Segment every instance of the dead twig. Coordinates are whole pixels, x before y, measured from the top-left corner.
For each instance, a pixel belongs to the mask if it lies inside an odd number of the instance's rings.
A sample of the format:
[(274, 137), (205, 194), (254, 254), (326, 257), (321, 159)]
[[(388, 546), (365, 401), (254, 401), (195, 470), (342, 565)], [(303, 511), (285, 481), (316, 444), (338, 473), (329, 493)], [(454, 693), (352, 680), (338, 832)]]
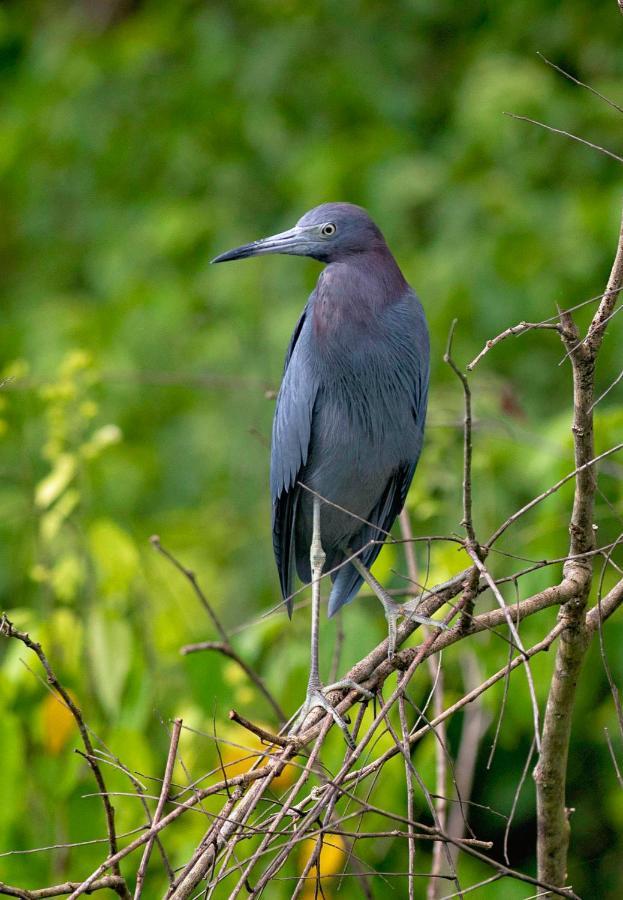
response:
[[(39, 889), (28, 890), (8, 885), (0, 881), (0, 895), (15, 897), (21, 900), (44, 900), (48, 898), (61, 896), (69, 894), (80, 885), (76, 882), (67, 882)], [(122, 892), (127, 891), (124, 879), (118, 875), (108, 875), (93, 881), (87, 893), (91, 894), (101, 890), (112, 890), (120, 896), (125, 896)]]
[[(168, 754), (162, 786), (155, 813), (152, 822), (152, 827), (157, 824), (160, 819), (169, 794), (178, 747), (183, 720), (179, 718), (174, 721)], [(156, 833), (147, 841), (137, 873), (134, 900), (140, 900), (148, 864), (156, 835)]]
[(228, 718), (240, 725), (260, 739), (265, 744), (276, 746), (285, 747), (289, 744), (297, 745), (298, 741), (296, 737), (285, 738), (279, 735), (276, 735), (257, 725), (244, 717), (235, 710), (231, 709), (228, 714)]
[(261, 677), (234, 649), (230, 642), (228, 634), (203, 591), (194, 572), (186, 567), (168, 550), (162, 544), (159, 536), (154, 535), (149, 539), (152, 546), (178, 570), (190, 584), (196, 596), (208, 615), (221, 638), (221, 642), (205, 642), (201, 645), (188, 645), (180, 650), (184, 653), (195, 652), (199, 649), (207, 649), (216, 650), (226, 655), (236, 663), (256, 686), (273, 709), (280, 723), (284, 723), (288, 718), (277, 701), (269, 690)]
[[(77, 726), (86, 752), (85, 757), (92, 771), (102, 797), (108, 835), (110, 855), (115, 856), (118, 848), (115, 826), (115, 815), (102, 772), (95, 756), (89, 732), (80, 709), (58, 679), (51, 666), (40, 644), (30, 638), (29, 634), (17, 630), (4, 613), (0, 620), (0, 636), (18, 640), (35, 653), (44, 669), (48, 683), (61, 702), (71, 713)], [(113, 867), (113, 873), (117, 878), (114, 889), (123, 900), (129, 900), (130, 894), (117, 864)]]
[(528, 331), (535, 330), (552, 330), (560, 332), (561, 328), (559, 324), (547, 322), (533, 323), (523, 321), (515, 325), (509, 327), (495, 337), (487, 341), (484, 347), (470, 363), (466, 367), (468, 372), (471, 372), (481, 360), (490, 350), (509, 337), (520, 335)]

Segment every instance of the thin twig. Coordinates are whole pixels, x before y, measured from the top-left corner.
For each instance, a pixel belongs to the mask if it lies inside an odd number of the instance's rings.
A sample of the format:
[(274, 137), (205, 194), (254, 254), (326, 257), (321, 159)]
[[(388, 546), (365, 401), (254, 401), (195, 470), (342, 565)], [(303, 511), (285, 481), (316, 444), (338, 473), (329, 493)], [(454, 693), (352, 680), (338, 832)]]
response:
[(472, 477), (471, 473), (472, 457), (472, 426), (471, 393), (469, 382), (465, 374), (458, 367), (452, 358), (452, 346), (454, 334), (458, 319), (454, 319), (450, 327), (444, 359), (461, 382), (464, 396), (464, 448), (463, 471), (463, 518), (461, 525), (465, 528), (468, 542), (472, 547), (476, 548), (477, 544), (474, 530), (472, 512)]
[[(172, 779), (174, 765), (176, 759), (182, 725), (182, 719), (178, 718), (174, 720), (169, 749), (161, 791), (152, 823), (152, 827), (159, 822), (167, 800)], [(156, 836), (154, 833), (145, 846), (141, 861), (137, 873), (134, 900), (140, 900), (148, 864)]]
[[(407, 761), (410, 751), (408, 739), (408, 727), (405, 708), (404, 693), (407, 687), (403, 683), (403, 692), (399, 699), (398, 706), (402, 738), (404, 745), (403, 754), (405, 758), (405, 777), (407, 793), (407, 816), (411, 821), (414, 817), (414, 793), (410, 767)], [(409, 825), (407, 834), (408, 846), (408, 894), (409, 900), (415, 900), (415, 883), (414, 879), (416, 847), (415, 840), (415, 833), (413, 827)]]
[[(13, 886), (0, 882), (0, 895), (15, 897), (21, 900), (44, 900), (48, 898), (61, 896), (69, 894), (79, 886), (79, 882), (67, 882), (39, 889), (29, 890)], [(92, 881), (88, 893), (92, 894), (100, 890), (114, 890), (120, 897), (127, 889), (124, 879), (118, 875), (109, 875)]]
[[(70, 695), (57, 678), (40, 644), (32, 640), (28, 634), (17, 630), (4, 613), (0, 619), (0, 635), (20, 641), (37, 655), (45, 671), (48, 683), (62, 703), (70, 711), (78, 728), (86, 753), (86, 758), (95, 778), (101, 795), (104, 808), (110, 851), (110, 855), (114, 856), (117, 852), (118, 847), (115, 826), (115, 817), (114, 808), (110, 801), (104, 778), (94, 753), (90, 736), (81, 711)], [(120, 877), (115, 883), (115, 890), (123, 900), (129, 900), (129, 893), (117, 864), (113, 868), (113, 874)]]
[[(577, 476), (590, 470), (595, 464), (617, 452), (623, 450), (623, 443), (619, 443), (600, 454), (581, 464), (545, 491), (540, 494), (513, 514), (501, 525), (495, 530), (484, 546), (488, 549), (495, 543), (504, 532), (522, 516), (537, 505), (557, 491), (566, 483)], [(578, 554), (569, 554), (572, 557)], [(580, 551), (585, 554), (588, 551)]]
[(584, 88), (602, 100), (618, 112), (623, 113), (623, 108), (606, 96), (588, 84), (582, 81), (549, 59), (541, 52), (537, 51), (537, 55), (548, 65), (557, 71), (575, 84)]
[(507, 112), (502, 113), (513, 119), (524, 121), (542, 128), (550, 132), (564, 136), (584, 145), (592, 149), (594, 149), (619, 162), (623, 163), (623, 158), (609, 150), (605, 148), (562, 129), (556, 128), (529, 117)]
[(240, 725), (259, 738), (265, 744), (283, 747), (293, 743), (296, 745), (297, 741), (295, 737), (286, 738), (272, 733), (252, 722), (244, 717), (235, 710), (231, 709), (228, 714), (228, 718)]
[(533, 323), (522, 321), (516, 325), (509, 327), (495, 337), (488, 340), (483, 348), (478, 354), (466, 367), (468, 372), (471, 372), (486, 354), (494, 347), (506, 339), (511, 336), (517, 336), (531, 330), (554, 330), (560, 332), (560, 325), (556, 323), (545, 322)]
[[(503, 612), (516, 646), (525, 658), (525, 649), (507, 604), (484, 563), (479, 558), (473, 549), (467, 548), (468, 552), (475, 564), (486, 580), (495, 598)], [(526, 657), (525, 673), (528, 683), (532, 706), (534, 733), (537, 750), (540, 752), (540, 717), (533, 677)]]
[(280, 723), (286, 722), (287, 717), (279, 704), (267, 687), (263, 679), (232, 647), (228, 634), (202, 589), (194, 572), (185, 566), (168, 550), (162, 544), (158, 535), (152, 535), (150, 541), (155, 550), (168, 560), (186, 579), (190, 584), (197, 598), (205, 610), (221, 638), (221, 642), (205, 642), (201, 645), (188, 645), (180, 650), (183, 654), (193, 652), (199, 649), (208, 649), (217, 650), (226, 655), (236, 663), (256, 686), (274, 710)]

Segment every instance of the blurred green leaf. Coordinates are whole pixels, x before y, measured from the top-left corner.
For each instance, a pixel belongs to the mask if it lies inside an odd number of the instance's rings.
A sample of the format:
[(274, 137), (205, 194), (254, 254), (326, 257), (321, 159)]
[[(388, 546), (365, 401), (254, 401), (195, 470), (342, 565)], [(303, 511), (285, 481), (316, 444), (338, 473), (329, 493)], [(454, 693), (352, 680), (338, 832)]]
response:
[(88, 644), (95, 688), (98, 698), (109, 715), (113, 716), (118, 712), (122, 694), (130, 666), (133, 640), (131, 630), (127, 623), (112, 613), (93, 609), (88, 622)]
[(35, 499), (37, 506), (44, 509), (49, 507), (60, 495), (70, 483), (76, 472), (76, 461), (75, 457), (67, 453), (61, 455), (56, 459), (52, 471), (43, 479), (39, 483), (36, 488)]

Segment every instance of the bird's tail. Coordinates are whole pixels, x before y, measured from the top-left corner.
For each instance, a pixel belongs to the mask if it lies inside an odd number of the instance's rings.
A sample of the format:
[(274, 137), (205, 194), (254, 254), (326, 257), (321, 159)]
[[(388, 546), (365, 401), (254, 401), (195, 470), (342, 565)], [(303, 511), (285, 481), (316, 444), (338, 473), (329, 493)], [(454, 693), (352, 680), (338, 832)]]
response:
[[(352, 564), (346, 563), (335, 574), (328, 605), (328, 617), (332, 616), (340, 609), (354, 599), (360, 588), (363, 581), (362, 577)], [(381, 543), (376, 543), (366, 549), (359, 557), (368, 570), (375, 561), (382, 547)], [(360, 541), (361, 545), (368, 543), (369, 535), (365, 533)], [(357, 548), (355, 545), (352, 549), (356, 552)]]
[(338, 572), (334, 581), (329, 599), (328, 608), (328, 616), (331, 617), (340, 609), (354, 599), (362, 583), (362, 577), (351, 564), (346, 564)]

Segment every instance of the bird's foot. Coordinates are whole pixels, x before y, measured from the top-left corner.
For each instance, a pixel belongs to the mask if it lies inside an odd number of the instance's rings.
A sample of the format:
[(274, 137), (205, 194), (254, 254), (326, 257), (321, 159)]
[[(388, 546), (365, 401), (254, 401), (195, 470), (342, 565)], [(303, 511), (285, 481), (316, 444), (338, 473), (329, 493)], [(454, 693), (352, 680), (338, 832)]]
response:
[(355, 743), (347, 727), (346, 722), (331, 703), (328, 698), (327, 694), (333, 691), (347, 689), (356, 691), (365, 699), (372, 699), (374, 695), (368, 690), (351, 679), (345, 679), (324, 687), (319, 683), (309, 683), (305, 700), (296, 717), (288, 733), (293, 736), (300, 731), (305, 720), (312, 709), (317, 707), (321, 708), (331, 715), (335, 723), (341, 730), (347, 744), (351, 750), (355, 750)]
[(421, 599), (417, 598), (400, 604), (395, 603), (388, 594), (384, 592), (385, 596), (379, 598), (383, 604), (388, 625), (388, 658), (391, 660), (395, 653), (397, 628), (398, 620), (402, 618), (442, 630), (447, 630), (448, 626), (438, 621), (419, 614), (416, 611)]

